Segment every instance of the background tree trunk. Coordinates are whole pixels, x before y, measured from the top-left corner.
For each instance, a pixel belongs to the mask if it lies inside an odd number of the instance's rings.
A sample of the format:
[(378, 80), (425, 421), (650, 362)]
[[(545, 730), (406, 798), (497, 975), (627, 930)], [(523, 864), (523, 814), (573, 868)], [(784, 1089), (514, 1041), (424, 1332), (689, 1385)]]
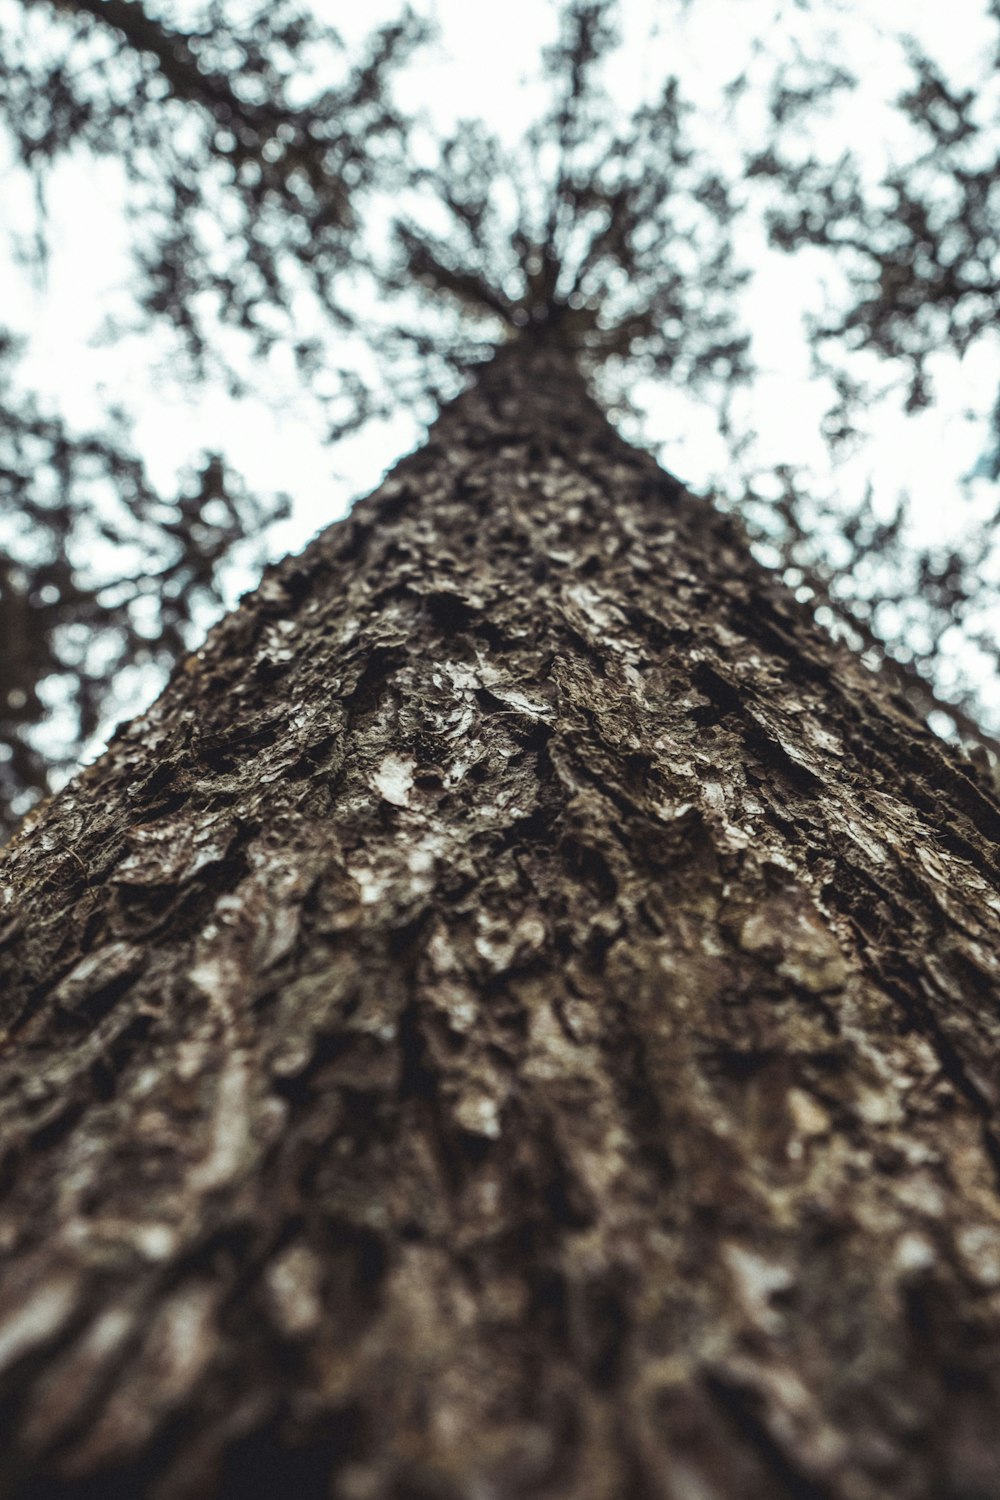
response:
[(737, 529), (614, 435), (567, 356), (525, 343), (504, 350), (371, 499), (266, 578), (101, 760), (32, 819), (3, 861), (0, 1277), (0, 1494), (97, 1500), (300, 1499), (802, 1500), (988, 1500), (1000, 1474), (1000, 1208), (997, 807), (977, 780), (750, 558)]

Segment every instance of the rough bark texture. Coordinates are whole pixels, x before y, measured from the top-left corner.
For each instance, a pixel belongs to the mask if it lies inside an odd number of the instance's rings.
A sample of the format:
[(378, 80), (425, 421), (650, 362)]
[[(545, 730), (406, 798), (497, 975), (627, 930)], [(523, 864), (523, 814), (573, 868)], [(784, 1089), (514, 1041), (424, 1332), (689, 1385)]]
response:
[(861, 664), (816, 631), (788, 593), (750, 560), (737, 531), (614, 435), (567, 359), (525, 346), (505, 351), (370, 500), (266, 579), (99, 762), (41, 812), (5, 856), (2, 916), (0, 1494), (97, 1500), (297, 1497), (301, 1500), (759, 1500), (988, 1500), (1000, 1491), (1000, 1203), (997, 805)]

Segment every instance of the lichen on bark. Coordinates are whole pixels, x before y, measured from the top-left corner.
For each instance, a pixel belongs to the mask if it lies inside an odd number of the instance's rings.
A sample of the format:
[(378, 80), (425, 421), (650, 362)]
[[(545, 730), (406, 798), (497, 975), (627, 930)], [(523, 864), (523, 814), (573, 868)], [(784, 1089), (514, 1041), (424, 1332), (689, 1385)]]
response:
[(997, 804), (862, 663), (818, 631), (786, 589), (752, 560), (740, 531), (613, 433), (568, 357), (524, 342), (503, 351), (371, 498), (266, 578), (98, 762), (34, 817), (0, 864), (0, 1150), (0, 1494), (169, 1500), (246, 1496), (719, 1500), (813, 1496), (828, 1500), (985, 1500), (997, 1491), (1000, 1286)]

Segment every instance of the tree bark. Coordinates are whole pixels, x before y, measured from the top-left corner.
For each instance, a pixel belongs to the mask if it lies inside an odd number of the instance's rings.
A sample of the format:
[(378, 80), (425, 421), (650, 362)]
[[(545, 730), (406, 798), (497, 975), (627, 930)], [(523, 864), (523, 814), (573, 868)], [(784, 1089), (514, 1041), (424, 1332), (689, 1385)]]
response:
[(375, 493), (250, 595), (96, 764), (32, 818), (1, 864), (0, 1495), (103, 1500), (321, 1500), (804, 1500), (988, 1500), (1000, 1486), (999, 810), (985, 787), (750, 557), (739, 530), (613, 433), (568, 356), (524, 342), (505, 349)]

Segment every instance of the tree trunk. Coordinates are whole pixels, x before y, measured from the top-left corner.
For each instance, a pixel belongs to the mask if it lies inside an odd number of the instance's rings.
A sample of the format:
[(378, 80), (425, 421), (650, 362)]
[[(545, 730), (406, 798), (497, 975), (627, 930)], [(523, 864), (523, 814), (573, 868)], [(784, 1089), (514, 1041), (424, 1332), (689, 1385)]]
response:
[(973, 774), (910, 718), (884, 681), (818, 631), (785, 588), (752, 561), (737, 529), (614, 435), (567, 356), (524, 343), (505, 349), (378, 491), (263, 583), (179, 670), (162, 698), (14, 841), (3, 862), (0, 1240), (0, 1495), (58, 1500), (327, 1500), (879, 1500), (989, 1500), (1000, 1487), (1000, 1013), (997, 1006), (1000, 812)]

